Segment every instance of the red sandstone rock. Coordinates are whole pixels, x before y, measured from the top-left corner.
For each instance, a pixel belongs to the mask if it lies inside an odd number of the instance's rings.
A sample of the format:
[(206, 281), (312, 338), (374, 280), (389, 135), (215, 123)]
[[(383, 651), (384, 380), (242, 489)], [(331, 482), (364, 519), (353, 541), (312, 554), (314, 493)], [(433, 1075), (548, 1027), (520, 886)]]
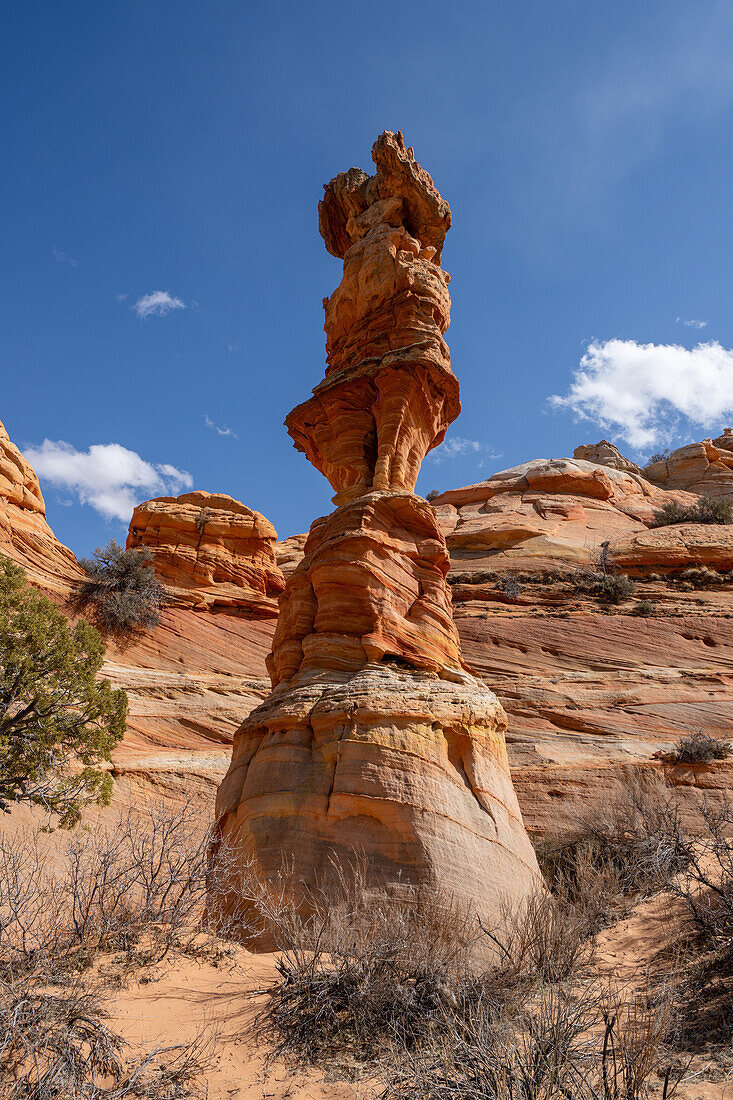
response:
[(154, 555), (156, 573), (165, 583), (176, 600), (200, 610), (232, 610), (269, 617), (277, 616), (277, 597), (284, 587), (284, 580), (275, 557), (276, 530), (267, 519), (229, 496), (198, 491), (176, 497), (156, 498), (139, 505), (134, 509), (127, 541), (128, 548), (146, 546)]
[(460, 559), (479, 553), (488, 556), (501, 552), (506, 560), (514, 558), (541, 558), (572, 562), (588, 562), (602, 542), (644, 531), (664, 502), (673, 499), (687, 505), (697, 500), (689, 494), (663, 492), (639, 475), (577, 459), (553, 460), (536, 460), (496, 474), (482, 483), (443, 493), (432, 501), (447, 541), (454, 567)]
[[(399, 135), (385, 133), (372, 148), (377, 174), (371, 178), (354, 169), (330, 182), (320, 209), (320, 227), (328, 250), (344, 259), (343, 282), (325, 304), (328, 363), (325, 380), (285, 420), (295, 444), (332, 483), (337, 511), (313, 522), (302, 559), (289, 576), (268, 667), (275, 690), (237, 731), (231, 765), (217, 797), (218, 835), (243, 863), (270, 879), (288, 867), (287, 887), (296, 903), (323, 877), (335, 855), (343, 864), (365, 855), (374, 880), (405, 891), (420, 883), (448, 891), (458, 901), (495, 920), (505, 897), (519, 902), (536, 883), (538, 870), (509, 777), (501, 706), (491, 691), (464, 670), (445, 577), (450, 563), (433, 508), (412, 493), (421, 462), (459, 412), (458, 387), (443, 338), (449, 319), (448, 277), (438, 265), (450, 211)], [(579, 479), (596, 497), (612, 495), (612, 483), (602, 471)], [(232, 894), (237, 898), (241, 884), (232, 879)]]
[(720, 571), (733, 570), (733, 525), (705, 525), (686, 523), (657, 528), (637, 534), (629, 538), (614, 540), (609, 547), (611, 559), (617, 568), (630, 575), (643, 575), (649, 573), (676, 573), (694, 566), (705, 566)]
[(615, 445), (602, 438), (597, 444), (587, 444), (576, 447), (573, 453), (574, 458), (636, 474), (643, 475), (643, 471), (641, 467), (627, 459), (618, 449)]
[(733, 440), (725, 435), (714, 442), (708, 439), (676, 449), (666, 458), (652, 464), (644, 470), (644, 475), (648, 480), (665, 489), (680, 489), (697, 494), (733, 500), (733, 451), (724, 450), (720, 442), (733, 444)]
[(60, 543), (53, 533), (45, 518), (45, 505), (36, 474), (9, 437), (4, 427), (0, 422), (0, 552), (14, 560), (24, 568), (30, 581), (61, 597), (67, 596), (72, 586), (83, 577), (83, 573), (71, 551)]
[(460, 411), (457, 380), (451, 371), (449, 351), (443, 338), (450, 317), (449, 277), (440, 266), (441, 247), (450, 222), (450, 210), (399, 135), (387, 132), (378, 139), (371, 152), (378, 172), (371, 178), (354, 168), (330, 181), (319, 209), (319, 226), (329, 251), (344, 259), (343, 281), (325, 305), (328, 363), (325, 380), (316, 387), (311, 398), (291, 412), (285, 422), (296, 446), (327, 477), (336, 492), (333, 503), (340, 504), (372, 490), (413, 490), (424, 454), (443, 441), (446, 429)]

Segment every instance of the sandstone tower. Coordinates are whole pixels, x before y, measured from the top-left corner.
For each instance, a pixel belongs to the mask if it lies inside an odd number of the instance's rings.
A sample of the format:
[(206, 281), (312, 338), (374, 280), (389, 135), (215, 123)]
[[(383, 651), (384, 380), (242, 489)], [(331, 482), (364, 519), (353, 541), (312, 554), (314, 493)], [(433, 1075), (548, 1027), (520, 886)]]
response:
[(538, 872), (510, 778), (504, 738), (506, 715), (493, 693), (464, 669), (447, 582), (449, 557), (431, 505), (413, 493), (421, 463), (460, 412), (459, 389), (444, 338), (450, 319), (449, 275), (441, 268), (441, 251), (451, 219), (450, 209), (399, 134), (384, 132), (373, 145), (374, 176), (353, 168), (329, 182), (319, 209), (319, 227), (329, 253), (343, 260), (343, 281), (324, 305), (328, 363), (324, 380), (285, 420), (295, 445), (331, 481), (336, 511), (313, 522), (303, 558), (280, 598), (280, 615), (268, 664), (273, 687), (270, 697), (249, 715), (236, 734), (230, 768), (217, 794), (217, 833), (239, 857), (270, 877), (290, 867), (294, 900), (320, 879), (333, 859), (348, 863), (359, 852), (382, 882), (434, 885), (489, 916), (504, 896), (517, 901), (532, 887)]

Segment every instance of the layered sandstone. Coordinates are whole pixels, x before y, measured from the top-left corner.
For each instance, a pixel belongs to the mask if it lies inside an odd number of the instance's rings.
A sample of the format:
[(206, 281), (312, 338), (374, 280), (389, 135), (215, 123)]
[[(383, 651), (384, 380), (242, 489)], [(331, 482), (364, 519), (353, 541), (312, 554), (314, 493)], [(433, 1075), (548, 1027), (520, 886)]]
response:
[(484, 482), (443, 493), (432, 500), (455, 568), (462, 559), (474, 563), (478, 557), (493, 558), (499, 553), (505, 561), (540, 557), (558, 562), (587, 563), (595, 556), (603, 542), (644, 532), (666, 500), (674, 500), (682, 504), (694, 503), (696, 498), (686, 493), (662, 491), (639, 474), (578, 459), (535, 460), (495, 474)]
[(15, 561), (24, 568), (30, 581), (59, 596), (66, 596), (83, 574), (72, 552), (60, 543), (46, 521), (45, 504), (35, 472), (9, 437), (2, 423), (0, 423), (0, 552)]
[(177, 497), (161, 497), (139, 504), (133, 512), (127, 542), (128, 548), (147, 547), (153, 554), (156, 572), (176, 602), (200, 610), (226, 610), (267, 617), (277, 617), (277, 599), (284, 586), (284, 578), (277, 564), (275, 549), (277, 535), (273, 526), (264, 516), (226, 495), (196, 491)]
[(343, 260), (343, 278), (337, 290), (324, 302), (328, 365), (325, 378), (315, 389), (311, 398), (291, 412), (285, 422), (297, 448), (326, 476), (335, 490), (334, 503), (340, 504), (373, 490), (413, 490), (424, 454), (443, 441), (446, 429), (460, 411), (458, 382), (450, 368), (450, 354), (443, 337), (450, 321), (449, 275), (439, 266), (444, 239), (450, 224), (450, 210), (399, 135), (385, 134), (376, 141), (372, 153), (377, 171), (372, 178), (354, 168), (329, 182), (319, 209), (319, 228), (329, 251)]
[(733, 571), (733, 525), (704, 525), (692, 523), (683, 523), (648, 530), (628, 538), (614, 540), (610, 547), (611, 559), (615, 567), (633, 577), (651, 573), (675, 574), (692, 567), (704, 566), (719, 571)]
[(343, 282), (325, 304), (328, 363), (325, 380), (285, 420), (295, 444), (332, 483), (337, 510), (313, 523), (301, 560), (288, 578), (268, 666), (273, 694), (244, 721), (236, 736), (230, 768), (217, 797), (218, 841), (236, 852), (240, 863), (271, 879), (287, 867), (289, 892), (298, 903), (327, 873), (335, 858), (342, 864), (366, 857), (371, 877), (394, 890), (429, 884), (494, 918), (504, 897), (520, 900), (536, 881), (537, 867), (511, 783), (504, 740), (505, 716), (494, 694), (464, 669), (447, 586), (448, 554), (433, 508), (412, 492), (422, 460), (460, 410), (457, 385), (443, 337), (449, 322), (448, 276), (439, 265), (443, 241), (450, 224), (450, 210), (399, 135), (386, 132), (373, 145), (374, 177), (353, 169), (327, 184), (318, 222), (328, 250), (343, 259)]
[(707, 439), (678, 448), (666, 457), (648, 466), (644, 471), (644, 475), (648, 480), (665, 489), (680, 489), (700, 495), (722, 498), (733, 502), (733, 449), (728, 450), (726, 444), (733, 448), (733, 437), (725, 434), (714, 441)]
[(576, 447), (573, 453), (574, 458), (636, 474), (643, 475), (642, 468), (625, 457), (614, 444), (602, 438), (597, 444), (587, 444)]

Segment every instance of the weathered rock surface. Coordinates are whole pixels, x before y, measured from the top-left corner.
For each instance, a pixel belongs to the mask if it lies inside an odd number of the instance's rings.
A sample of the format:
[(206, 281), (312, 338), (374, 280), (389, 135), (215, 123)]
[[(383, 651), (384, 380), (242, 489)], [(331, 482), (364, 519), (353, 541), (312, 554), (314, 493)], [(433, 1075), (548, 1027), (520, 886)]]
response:
[(133, 512), (127, 542), (128, 548), (147, 547), (154, 555), (156, 572), (176, 601), (199, 610), (224, 610), (267, 617), (277, 617), (277, 598), (284, 587), (284, 578), (277, 564), (275, 549), (277, 535), (273, 525), (263, 516), (227, 495), (196, 491), (177, 497), (161, 497), (139, 504)]
[(614, 444), (602, 438), (597, 444), (587, 444), (576, 447), (573, 453), (574, 458), (644, 476), (642, 468), (625, 457)]
[[(236, 734), (231, 766), (216, 798), (219, 841), (245, 866), (271, 879), (287, 867), (287, 889), (302, 904), (336, 858), (344, 865), (366, 857), (370, 878), (395, 890), (423, 884), (449, 890), (456, 900), (494, 919), (504, 898), (519, 901), (534, 884), (538, 871), (510, 779), (504, 741), (505, 715), (492, 691), (464, 671), (446, 578), (450, 560), (433, 508), (412, 493), (422, 460), (461, 409), (443, 335), (449, 322), (448, 278), (438, 264), (451, 213), (400, 136), (385, 132), (374, 145), (375, 177), (353, 169), (327, 184), (320, 208), (320, 229), (329, 251), (344, 259), (343, 282), (325, 304), (328, 365), (324, 382), (285, 421), (295, 444), (332, 483), (337, 511), (313, 522), (302, 559), (289, 575), (268, 665), (274, 692), (244, 722)], [(242, 886), (232, 878), (231, 905), (236, 905)]]
[(708, 439), (676, 449), (667, 458), (651, 464), (644, 471), (644, 475), (648, 480), (665, 489), (680, 489), (700, 495), (722, 498), (733, 501), (733, 450), (724, 449), (722, 443), (729, 443), (733, 448), (733, 439), (725, 435), (714, 441)]
[(216, 800), (225, 841), (270, 874), (278, 874), (285, 855), (296, 862), (294, 883), (307, 887), (324, 880), (333, 857), (347, 865), (362, 851), (374, 863), (374, 873), (393, 887), (423, 884), (439, 888), (485, 912), (488, 900), (514, 894), (532, 880), (536, 867), (533, 849), (524, 831), (508, 770), (504, 740), (505, 717), (499, 703), (483, 684), (464, 673), (459, 682), (448, 682), (430, 674), (370, 664), (355, 672), (305, 671), (251, 713), (237, 734), (232, 763)]
[(329, 252), (343, 259), (343, 279), (331, 298), (324, 301), (328, 364), (325, 378), (315, 389), (311, 398), (291, 412), (285, 422), (297, 448), (327, 477), (335, 491), (334, 503), (341, 504), (371, 490), (413, 490), (424, 455), (443, 440), (447, 428), (460, 411), (458, 382), (450, 368), (450, 354), (443, 337), (450, 320), (449, 275), (439, 266), (443, 242), (450, 223), (450, 210), (399, 135), (385, 133), (375, 142), (372, 154), (377, 171), (373, 178), (354, 168), (329, 182), (319, 209), (319, 227)]
[(590, 561), (604, 541), (629, 536), (644, 531), (664, 502), (671, 499), (687, 504), (697, 500), (689, 494), (663, 492), (638, 474), (577, 459), (538, 460), (495, 474), (484, 482), (443, 493), (432, 501), (445, 534), (454, 570), (462, 559), (472, 561), (501, 552), (507, 561), (529, 558), (540, 558), (579, 563)]
[(24, 568), (30, 581), (59, 596), (67, 596), (71, 586), (84, 575), (73, 553), (59, 542), (46, 521), (45, 505), (36, 474), (9, 437), (2, 423), (0, 423), (0, 552), (15, 561)]
[(720, 571), (733, 570), (733, 525), (707, 525), (684, 523), (648, 530), (628, 538), (614, 540), (609, 549), (612, 562), (620, 570), (632, 576), (654, 573), (674, 574), (694, 566), (705, 566)]

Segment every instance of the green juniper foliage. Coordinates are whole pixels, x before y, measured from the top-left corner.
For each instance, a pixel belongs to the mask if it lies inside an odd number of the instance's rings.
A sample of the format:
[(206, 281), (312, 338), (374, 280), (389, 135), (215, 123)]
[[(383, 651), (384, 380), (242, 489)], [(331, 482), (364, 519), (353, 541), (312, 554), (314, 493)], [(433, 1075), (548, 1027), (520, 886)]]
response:
[(111, 795), (111, 779), (98, 765), (110, 759), (110, 753), (125, 731), (128, 698), (123, 690), (112, 690), (108, 680), (97, 679), (105, 651), (99, 633), (83, 619), (72, 628), (63, 614), (51, 601), (27, 587), (23, 569), (0, 555), (0, 809), (9, 813), (12, 803), (23, 802), (44, 807), (65, 828), (79, 821), (83, 806), (92, 801), (106, 805)]

